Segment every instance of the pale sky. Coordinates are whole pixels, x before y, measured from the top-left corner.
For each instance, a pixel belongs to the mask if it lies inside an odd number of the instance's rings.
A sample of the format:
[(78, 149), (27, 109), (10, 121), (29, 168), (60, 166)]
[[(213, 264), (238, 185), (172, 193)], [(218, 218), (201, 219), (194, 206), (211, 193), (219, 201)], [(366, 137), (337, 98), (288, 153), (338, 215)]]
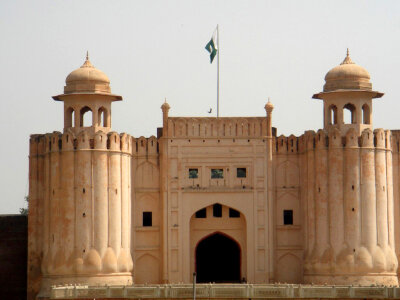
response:
[(269, 96), (274, 105), (273, 124), (278, 130), (278, 134), (300, 135), (306, 130), (322, 128), (322, 102), (310, 98), (313, 94), (322, 90), (325, 74), (343, 60), (348, 46), (352, 60), (369, 71), (374, 89), (385, 93), (384, 97), (374, 101), (373, 114), (374, 128), (400, 129), (400, 95), (399, 86), (400, 54), (400, 1), (297, 1), (236, 1), (232, 0), (170, 1), (105, 1), (59, 0), (37, 1), (1, 0), (0, 5), (0, 125), (3, 131), (3, 141), (0, 148), (0, 214), (17, 213), (19, 208), (24, 206), (24, 196), (28, 194), (28, 143), (30, 134), (63, 131), (63, 103), (53, 101), (51, 96), (63, 93), (66, 75), (83, 64), (87, 49), (93, 65), (107, 74), (111, 81), (112, 92), (123, 96), (124, 101), (113, 104), (112, 117), (113, 131), (130, 133), (134, 137), (156, 135), (156, 128), (161, 126), (161, 105), (166, 97), (171, 107), (170, 116), (210, 116), (207, 112), (211, 107), (216, 112), (216, 63), (210, 64), (205, 47), (218, 23), (220, 27), (220, 116), (265, 116), (264, 106)]

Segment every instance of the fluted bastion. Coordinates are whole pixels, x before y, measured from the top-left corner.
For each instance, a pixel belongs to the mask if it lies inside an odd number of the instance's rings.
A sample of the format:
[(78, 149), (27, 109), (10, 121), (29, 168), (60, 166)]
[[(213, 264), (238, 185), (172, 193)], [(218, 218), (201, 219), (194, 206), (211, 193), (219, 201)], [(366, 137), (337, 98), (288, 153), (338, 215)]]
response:
[(302, 157), (302, 168), (308, 171), (302, 186), (307, 192), (303, 200), (305, 206), (305, 239), (304, 282), (320, 284), (360, 284), (364, 285), (377, 284), (390, 285), (398, 283), (396, 271), (398, 266), (394, 241), (393, 178), (391, 170), (392, 160), (391, 131), (377, 128), (374, 132), (366, 128), (359, 137), (354, 128), (350, 128), (343, 137), (338, 128), (331, 128), (328, 130), (310, 131), (298, 138), (280, 136), (276, 141), (275, 152), (280, 155), (294, 153)]
[(47, 287), (56, 284), (88, 284), (92, 285), (109, 283), (126, 285), (132, 283), (131, 273), (133, 266), (130, 247), (131, 217), (130, 211), (131, 201), (130, 168), (132, 153), (132, 138), (124, 133), (120, 135), (114, 132), (107, 134), (99, 131), (92, 135), (83, 130), (76, 138), (72, 132), (31, 136), (30, 147), (31, 174), (40, 174), (42, 169), (44, 176), (30, 179), (36, 194), (31, 194), (30, 204), (35, 214), (31, 213), (30, 218), (44, 219), (37, 230), (43, 230), (42, 239), (38, 238), (34, 240), (37, 255), (43, 252), (41, 271), (43, 275), (42, 286)]

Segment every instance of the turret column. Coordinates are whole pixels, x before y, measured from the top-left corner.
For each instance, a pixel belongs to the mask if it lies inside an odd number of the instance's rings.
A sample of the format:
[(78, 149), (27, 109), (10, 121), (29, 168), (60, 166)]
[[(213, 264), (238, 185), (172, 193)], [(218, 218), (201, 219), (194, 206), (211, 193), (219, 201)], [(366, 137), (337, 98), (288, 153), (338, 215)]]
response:
[(382, 129), (378, 129), (374, 131), (376, 142), (375, 161), (376, 185), (377, 221), (377, 241), (379, 246), (385, 251), (388, 246), (388, 227), (387, 208), (388, 210), (387, 201), (387, 189), (386, 176), (387, 178), (386, 165), (385, 133)]
[(74, 167), (75, 173), (75, 223), (75, 257), (74, 268), (76, 273), (86, 273), (88, 272), (86, 264), (84, 267), (84, 258), (88, 255), (92, 242), (92, 187), (92, 168), (89, 136), (83, 131), (77, 138), (77, 150), (75, 154), (75, 163)]
[(352, 271), (354, 268), (356, 252), (360, 246), (361, 241), (360, 232), (361, 218), (360, 195), (360, 149), (358, 143), (358, 137), (354, 129), (350, 129), (346, 135), (346, 146), (344, 151), (345, 159), (345, 169), (344, 192), (344, 212), (345, 217), (344, 222), (345, 243), (348, 248), (348, 253), (345, 253), (340, 262), (343, 268), (346, 268)]
[(49, 222), (50, 226), (49, 239), (49, 254), (50, 258), (48, 266), (48, 270), (49, 274), (54, 274), (59, 272), (58, 268), (60, 263), (59, 258), (59, 253), (61, 246), (60, 234), (61, 232), (61, 225), (59, 221), (60, 215), (60, 200), (59, 196), (60, 176), (60, 164), (59, 141), (59, 137), (57, 132), (54, 132), (51, 137), (50, 154), (50, 185)]
[(274, 218), (273, 213), (275, 210), (274, 206), (273, 191), (273, 163), (272, 159), (273, 151), (272, 121), (272, 112), (274, 107), (269, 98), (265, 108), (267, 115), (267, 129), (266, 127), (267, 139), (267, 190), (268, 212), (268, 270), (268, 276), (269, 282), (274, 282), (274, 252), (275, 248), (274, 243)]
[(160, 168), (160, 196), (162, 203), (161, 210), (162, 208), (162, 246), (162, 282), (167, 283), (169, 279), (168, 268), (168, 230), (169, 232), (168, 223), (168, 192), (167, 188), (168, 180), (168, 136), (169, 132), (168, 123), (168, 114), (170, 107), (166, 101), (161, 107), (163, 115), (163, 128), (162, 137), (160, 140), (160, 159), (161, 163)]
[[(361, 178), (362, 186), (361, 184), (362, 214), (362, 244), (367, 248), (370, 256), (377, 242), (376, 221), (376, 208), (375, 171), (375, 159), (374, 146), (373, 142), (374, 138), (373, 134), (371, 130), (365, 130), (362, 134), (361, 163)], [(365, 262), (369, 265), (368, 261)]]
[(315, 223), (315, 200), (314, 196), (315, 182), (315, 169), (314, 146), (315, 132), (309, 132), (311, 131), (305, 133), (306, 145), (306, 151), (307, 173), (307, 196), (306, 194), (308, 208), (307, 221), (306, 225), (308, 229), (308, 240), (307, 238), (308, 247), (307, 245), (308, 251), (305, 260), (305, 273), (311, 272), (311, 264), (313, 260), (315, 249), (315, 230), (316, 232)]
[(329, 230), (328, 197), (328, 173), (326, 139), (325, 131), (319, 130), (316, 137), (315, 168), (315, 186), (314, 190), (315, 196), (315, 215), (316, 223), (315, 256), (316, 262), (314, 266), (316, 273), (326, 272), (330, 265), (331, 257), (329, 241), (330, 237)]
[(109, 160), (109, 234), (109, 239), (107, 251), (107, 261), (109, 270), (113, 272), (117, 272), (117, 258), (119, 255), (121, 247), (121, 163), (120, 142), (120, 138), (118, 134), (113, 131), (109, 136), (110, 145)]
[[(94, 145), (95, 150), (93, 153), (93, 179), (94, 199), (93, 219), (94, 223), (93, 242), (93, 256), (98, 256), (102, 259), (108, 246), (109, 228), (109, 220), (108, 216), (109, 212), (108, 185), (108, 175), (109, 169), (108, 165), (107, 144), (107, 135), (101, 132), (95, 134)], [(103, 266), (103, 270), (110, 271), (108, 265)], [(98, 270), (95, 271), (101, 271), (102, 265), (99, 261)]]
[(328, 205), (329, 209), (329, 221), (330, 243), (335, 257), (342, 251), (344, 244), (344, 230), (343, 197), (343, 150), (341, 133), (336, 127), (333, 130), (329, 132), (329, 151), (328, 156), (329, 166), (328, 170), (329, 190), (329, 201)]
[(74, 236), (75, 220), (75, 206), (74, 183), (75, 174), (74, 161), (74, 148), (73, 144), (74, 136), (69, 133), (62, 135), (62, 138), (61, 165), (62, 175), (60, 179), (61, 180), (60, 184), (61, 214), (61, 237), (63, 253), (62, 252), (63, 262), (61, 273), (72, 273), (73, 265), (67, 262), (73, 261), (74, 249), (74, 244), (75, 240)]
[(128, 272), (132, 270), (133, 264), (130, 250), (130, 246), (131, 210), (131, 164), (132, 146), (131, 137), (126, 134), (122, 134), (121, 137), (121, 206), (121, 249), (120, 253), (118, 257), (118, 272)]
[(385, 133), (386, 141), (386, 160), (387, 184), (387, 209), (388, 218), (388, 244), (389, 246), (386, 252), (386, 267), (389, 272), (396, 272), (398, 268), (398, 262), (397, 257), (395, 251), (395, 242), (394, 207), (394, 200), (393, 177), (392, 140), (391, 131), (387, 130)]

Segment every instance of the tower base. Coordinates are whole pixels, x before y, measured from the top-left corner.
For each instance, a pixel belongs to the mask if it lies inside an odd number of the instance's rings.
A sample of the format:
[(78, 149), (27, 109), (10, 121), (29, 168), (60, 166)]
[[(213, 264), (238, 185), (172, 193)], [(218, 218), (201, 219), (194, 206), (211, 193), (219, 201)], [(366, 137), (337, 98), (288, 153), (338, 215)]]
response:
[(52, 286), (64, 286), (68, 285), (85, 286), (129, 286), (133, 284), (133, 278), (131, 272), (126, 272), (124, 273), (102, 274), (92, 274), (72, 275), (58, 275), (44, 276), (42, 279), (41, 289), (38, 295), (37, 294), (37, 299), (49, 299)]
[(318, 274), (308, 275), (304, 274), (304, 283), (308, 283), (324, 285), (326, 284), (331, 285), (360, 285), (364, 286), (379, 285), (390, 286), (394, 285), (398, 285), (398, 278), (395, 273), (370, 273), (367, 275), (363, 274), (363, 275), (352, 274), (340, 275)]

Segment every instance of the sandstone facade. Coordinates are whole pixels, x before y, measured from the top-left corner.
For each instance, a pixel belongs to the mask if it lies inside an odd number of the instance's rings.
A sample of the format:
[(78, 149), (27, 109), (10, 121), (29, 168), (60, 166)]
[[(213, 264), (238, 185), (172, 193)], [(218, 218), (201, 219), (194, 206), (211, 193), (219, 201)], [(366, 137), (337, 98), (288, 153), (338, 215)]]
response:
[[(111, 131), (111, 103), (123, 99), (111, 93), (108, 76), (93, 66), (87, 58), (83, 66), (68, 75), (63, 94), (52, 98), (64, 102), (64, 131), (41, 135), (32, 135), (30, 141), (30, 196), (28, 266), (28, 292), (31, 300), (37, 295), (48, 298), (52, 285), (126, 285), (146, 283), (191, 283), (193, 272), (197, 272), (199, 281), (266, 283), (282, 282), (293, 283), (384, 285), (398, 284), (396, 250), (400, 249), (399, 132), (372, 128), (372, 100), (384, 94), (372, 90), (368, 71), (352, 62), (348, 54), (342, 63), (327, 73), (324, 91), (313, 96), (323, 101), (324, 127), (317, 132), (309, 131), (299, 137), (276, 136), (272, 123), (273, 105), (269, 102), (265, 105), (266, 117), (224, 117), (216, 118), (170, 117), (168, 103), (162, 104), (163, 124), (158, 136), (135, 138), (124, 133), (120, 134)], [(92, 113), (92, 124), (85, 124), (85, 113)], [(351, 115), (348, 122), (344, 116), (346, 110)]]

